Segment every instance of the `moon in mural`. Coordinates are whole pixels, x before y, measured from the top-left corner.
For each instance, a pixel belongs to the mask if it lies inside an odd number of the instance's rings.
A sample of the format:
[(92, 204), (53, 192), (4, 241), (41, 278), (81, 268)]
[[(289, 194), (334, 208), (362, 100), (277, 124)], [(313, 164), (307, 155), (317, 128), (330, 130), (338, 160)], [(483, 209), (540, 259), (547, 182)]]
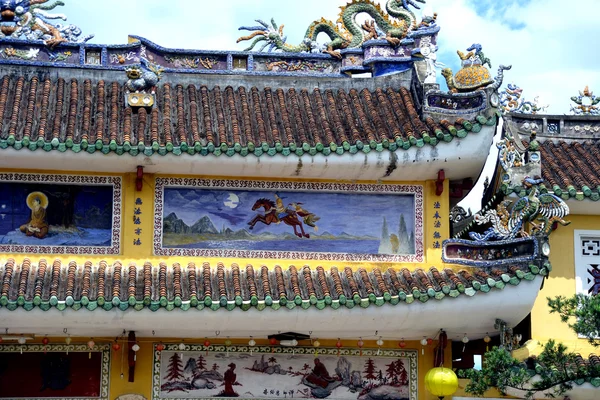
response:
[(236, 194), (232, 193), (229, 193), (229, 196), (225, 199), (224, 204), (225, 206), (230, 208), (233, 209), (237, 208), (237, 207), (239, 204), (240, 203), (239, 198)]

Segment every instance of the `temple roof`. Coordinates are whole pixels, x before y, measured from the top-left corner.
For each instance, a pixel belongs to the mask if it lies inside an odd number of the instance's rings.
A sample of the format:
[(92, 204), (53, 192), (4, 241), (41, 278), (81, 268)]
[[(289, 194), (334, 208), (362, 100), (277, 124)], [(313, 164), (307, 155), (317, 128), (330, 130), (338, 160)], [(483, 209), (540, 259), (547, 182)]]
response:
[[(531, 149), (530, 142), (531, 131), (535, 132), (535, 139), (538, 144), (541, 158), (540, 168), (541, 176), (544, 180), (545, 190), (551, 191), (564, 199), (582, 200), (587, 199), (595, 201), (600, 200), (600, 116), (532, 115), (514, 113), (504, 117), (510, 133), (517, 138), (517, 147)], [(505, 187), (505, 192), (509, 193), (513, 192), (520, 193), (524, 190), (520, 185)]]
[(299, 88), (227, 86), (195, 84), (184, 81), (159, 85), (156, 94), (157, 105), (149, 111), (144, 107), (134, 111), (123, 102), (125, 91), (123, 81), (99, 79), (55, 78), (46, 73), (44, 77), (10, 74), (0, 78), (0, 148), (59, 151), (142, 154), (146, 155), (159, 154), (240, 155), (311, 154), (349, 153), (403, 149), (427, 145), (434, 146), (440, 141), (449, 142), (455, 137), (461, 138), (472, 132), (478, 132), (483, 124), (495, 125), (495, 119), (490, 121), (481, 115), (471, 121), (459, 118), (452, 122), (420, 117), (413, 94), (406, 88), (353, 86), (348, 88)]
[(518, 285), (523, 280), (532, 280), (549, 272), (534, 266), (516, 264), (489, 268), (465, 268), (455, 271), (447, 267), (411, 270), (401, 267), (368, 271), (363, 268), (354, 271), (350, 268), (297, 267), (292, 265), (286, 267), (246, 266), (203, 263), (201, 267), (191, 262), (185, 267), (176, 263), (169, 267), (166, 263), (123, 266), (119, 261), (109, 266), (104, 260), (96, 264), (89, 261), (80, 266), (74, 262), (64, 265), (59, 259), (51, 264), (41, 259), (36, 266), (27, 258), (19, 264), (10, 259), (0, 265), (1, 287), (0, 306), (8, 310), (25, 309), (58, 310), (87, 308), (89, 310), (102, 309), (139, 310), (147, 308), (155, 311), (162, 308), (168, 310), (219, 309), (234, 310), (294, 308), (310, 309), (368, 307), (374, 305), (410, 303), (471, 296)]

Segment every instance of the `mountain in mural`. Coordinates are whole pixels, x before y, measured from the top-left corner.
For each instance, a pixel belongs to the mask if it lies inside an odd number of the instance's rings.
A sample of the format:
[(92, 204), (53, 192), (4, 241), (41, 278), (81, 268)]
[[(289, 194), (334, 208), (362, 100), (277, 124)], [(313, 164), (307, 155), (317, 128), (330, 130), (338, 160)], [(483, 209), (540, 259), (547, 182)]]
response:
[[(278, 241), (303, 240), (288, 232), (278, 234), (270, 232), (252, 233), (245, 229), (240, 229), (235, 231), (228, 227), (223, 226), (221, 230), (217, 229), (209, 216), (203, 216), (191, 226), (187, 224), (177, 216), (176, 212), (172, 212), (163, 219), (163, 233), (166, 245), (188, 244), (200, 241), (258, 241), (262, 242), (269, 241)], [(349, 234), (343, 231), (339, 236), (326, 231), (319, 234), (313, 234), (310, 240), (359, 240), (378, 241), (379, 239), (375, 237), (367, 235), (358, 236)]]
[(163, 219), (163, 232), (167, 233), (186, 234), (191, 232), (190, 227), (185, 224), (183, 220), (179, 219), (175, 213), (173, 212)]
[(386, 217), (383, 217), (382, 225), (381, 238), (379, 245), (379, 253), (388, 254), (414, 254), (415, 250), (414, 238), (414, 234), (413, 230), (409, 235), (404, 215), (401, 212), (398, 226), (399, 228), (397, 233), (390, 233)]
[(214, 234), (218, 234), (218, 231), (208, 216), (204, 216), (199, 220), (191, 226), (191, 233), (198, 234), (203, 234), (207, 233)]

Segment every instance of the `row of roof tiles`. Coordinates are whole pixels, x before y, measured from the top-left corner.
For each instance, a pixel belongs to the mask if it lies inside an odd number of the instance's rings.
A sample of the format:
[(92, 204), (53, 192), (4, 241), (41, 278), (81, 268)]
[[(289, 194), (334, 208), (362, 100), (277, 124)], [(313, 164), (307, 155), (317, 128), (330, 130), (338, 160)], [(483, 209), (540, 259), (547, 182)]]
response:
[(550, 189), (557, 195), (566, 199), (573, 198), (580, 200), (587, 198), (596, 201), (600, 200), (600, 159), (600, 142), (596, 141), (572, 142), (559, 141), (555, 143), (548, 140), (541, 144), (542, 164), (542, 177), (548, 184)]
[(235, 309), (297, 307), (322, 309), (328, 306), (332, 308), (391, 304), (425, 302), (431, 299), (441, 300), (445, 297), (472, 296), (479, 292), (489, 292), (493, 288), (502, 289), (507, 285), (518, 285), (521, 280), (534, 280), (536, 275), (545, 275), (549, 272), (534, 266), (511, 266), (483, 269), (474, 268), (459, 270), (430, 268), (411, 271), (406, 268), (368, 271), (364, 269), (354, 271), (350, 268), (296, 267), (255, 267), (251, 265), (241, 268), (236, 263), (227, 268), (222, 262), (215, 266), (205, 263), (198, 268), (193, 262), (184, 267), (176, 263), (169, 268), (164, 262), (155, 267), (150, 264), (124, 266), (119, 262), (109, 265), (103, 261), (95, 265), (89, 261), (82, 265), (72, 262), (65, 266), (59, 259), (50, 264), (41, 259), (36, 266), (27, 258), (20, 264), (11, 259), (0, 265), (0, 306), (12, 310), (22, 307), (28, 310), (38, 307), (45, 310), (55, 307), (60, 310), (70, 307), (74, 309), (86, 308), (92, 310), (97, 308), (126, 310), (131, 307), (137, 310), (148, 308), (154, 311), (161, 309)]
[(468, 132), (478, 132), (483, 124), (496, 125), (496, 119), (479, 116), (473, 121), (459, 120), (454, 123), (444, 120), (437, 122), (430, 118), (421, 121), (409, 89), (343, 90), (308, 90), (232, 87), (214, 88), (165, 84), (156, 89), (157, 104), (149, 112), (143, 107), (136, 112), (124, 104), (124, 86), (118, 82), (39, 79), (35, 77), (28, 80), (21, 76), (6, 75), (0, 81), (0, 148), (57, 150), (62, 151), (143, 154), (174, 154), (255, 155), (335, 153), (407, 149), (413, 146), (435, 145), (441, 141), (449, 142), (455, 137), (465, 137)]

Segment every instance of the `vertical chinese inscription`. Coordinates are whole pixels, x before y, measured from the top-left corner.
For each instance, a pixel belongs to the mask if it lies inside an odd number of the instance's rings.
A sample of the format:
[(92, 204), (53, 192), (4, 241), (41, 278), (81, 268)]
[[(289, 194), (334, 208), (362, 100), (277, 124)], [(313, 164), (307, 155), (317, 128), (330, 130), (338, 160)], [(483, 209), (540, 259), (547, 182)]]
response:
[(441, 247), (440, 238), (441, 240), (441, 235), (440, 231), (442, 227), (442, 218), (439, 211), (441, 208), (441, 204), (439, 201), (435, 201), (432, 207), (436, 210), (433, 219), (433, 232), (432, 236), (434, 240), (433, 243), (433, 249), (440, 249)]
[(142, 213), (141, 206), (144, 204), (141, 198), (137, 197), (135, 201), (134, 216), (133, 215), (134, 229), (134, 235), (133, 244), (136, 246), (140, 246), (142, 243), (140, 237), (142, 233), (142, 229), (140, 227), (141, 223)]

